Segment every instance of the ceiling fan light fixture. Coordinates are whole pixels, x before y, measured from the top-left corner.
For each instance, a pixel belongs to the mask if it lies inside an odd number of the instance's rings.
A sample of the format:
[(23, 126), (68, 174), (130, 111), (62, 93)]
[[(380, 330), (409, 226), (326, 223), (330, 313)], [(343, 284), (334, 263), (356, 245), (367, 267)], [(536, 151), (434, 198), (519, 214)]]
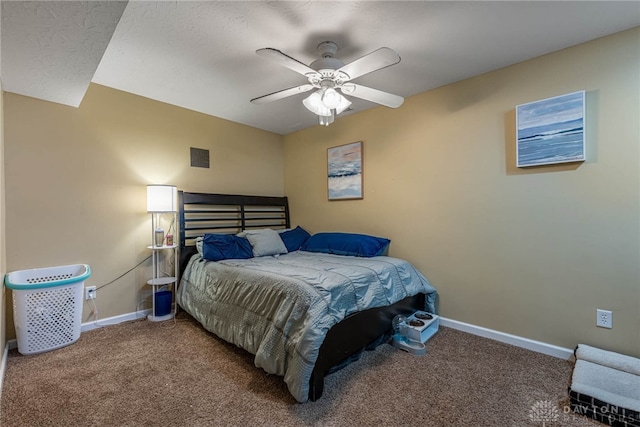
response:
[(336, 109), (340, 104), (343, 98), (343, 96), (338, 93), (334, 88), (329, 87), (324, 90), (321, 97), (323, 103), (327, 108), (332, 109)]
[(310, 111), (319, 116), (331, 116), (331, 110), (324, 105), (322, 101), (321, 94), (320, 90), (313, 93), (309, 96), (303, 100), (303, 105)]
[(331, 110), (331, 115), (327, 116), (319, 116), (319, 124), (325, 126), (327, 126), (334, 122), (335, 118), (334, 110)]
[(317, 45), (320, 58), (312, 62), (309, 66), (274, 48), (267, 48), (259, 49), (255, 52), (260, 55), (271, 59), (307, 78), (308, 84), (290, 88), (252, 99), (251, 103), (260, 104), (277, 100), (301, 93), (317, 89), (302, 101), (304, 106), (319, 117), (319, 124), (327, 126), (335, 120), (335, 116), (342, 113), (351, 106), (351, 102), (344, 94), (392, 108), (399, 108), (402, 104), (405, 98), (389, 93), (350, 82), (354, 79), (401, 62), (399, 54), (390, 48), (382, 47), (345, 65), (341, 60), (335, 58), (338, 48), (335, 42), (326, 41)]
[[(351, 105), (350, 101), (333, 88), (323, 88), (314, 92), (303, 100), (303, 105), (310, 111), (319, 116), (319, 124), (326, 126), (334, 122), (336, 115), (341, 113), (347, 109)], [(324, 100), (326, 93), (329, 89), (333, 92), (330, 96), (331, 101), (337, 101), (335, 104), (331, 103), (327, 105)]]
[(345, 97), (340, 94), (338, 94), (340, 97), (340, 101), (337, 107), (335, 108), (336, 114), (340, 114), (341, 113), (350, 107), (352, 103)]

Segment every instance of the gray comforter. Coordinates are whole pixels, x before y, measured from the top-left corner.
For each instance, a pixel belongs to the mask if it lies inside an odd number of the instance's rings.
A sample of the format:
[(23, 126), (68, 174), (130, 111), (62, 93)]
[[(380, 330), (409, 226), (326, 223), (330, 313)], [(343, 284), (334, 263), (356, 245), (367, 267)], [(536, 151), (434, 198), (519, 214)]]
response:
[(320, 347), (328, 330), (350, 314), (370, 308), (390, 305), (406, 297), (421, 293), (427, 294), (425, 310), (435, 313), (436, 292), (425, 277), (406, 261), (390, 257), (360, 258), (298, 251), (279, 256), (214, 262), (206, 262), (196, 255), (190, 260), (181, 279), (177, 297), (178, 303), (207, 329), (223, 339), (237, 345), (255, 355), (255, 365), (269, 373), (283, 376), (291, 394), (300, 402), (308, 401), (309, 382)]

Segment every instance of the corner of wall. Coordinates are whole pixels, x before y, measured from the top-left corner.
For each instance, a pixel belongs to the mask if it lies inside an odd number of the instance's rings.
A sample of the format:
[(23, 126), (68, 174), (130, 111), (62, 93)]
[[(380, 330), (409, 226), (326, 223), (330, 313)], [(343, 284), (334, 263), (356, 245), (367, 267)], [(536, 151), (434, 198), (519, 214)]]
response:
[[(5, 190), (4, 167), (4, 119), (2, 83), (0, 77), (0, 277), (4, 277), (6, 270), (6, 249), (5, 228)], [(0, 349), (5, 349), (0, 362), (0, 396), (2, 389), (2, 384), (4, 373), (4, 368), (6, 361), (6, 321), (5, 317), (6, 313), (5, 307), (6, 301), (6, 295), (4, 281), (0, 286)]]

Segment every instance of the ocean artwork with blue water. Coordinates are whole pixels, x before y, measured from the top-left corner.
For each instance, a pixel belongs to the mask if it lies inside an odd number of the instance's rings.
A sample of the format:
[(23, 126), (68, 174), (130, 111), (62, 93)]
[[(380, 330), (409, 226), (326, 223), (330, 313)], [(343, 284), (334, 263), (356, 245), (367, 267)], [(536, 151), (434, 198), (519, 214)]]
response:
[(522, 167), (581, 161), (585, 161), (585, 91), (577, 92), (520, 105), (516, 107), (516, 149), (517, 167)]
[(334, 147), (328, 149), (328, 161), (327, 165), (328, 177), (328, 200), (363, 199), (362, 186), (362, 142), (356, 142), (350, 144)]

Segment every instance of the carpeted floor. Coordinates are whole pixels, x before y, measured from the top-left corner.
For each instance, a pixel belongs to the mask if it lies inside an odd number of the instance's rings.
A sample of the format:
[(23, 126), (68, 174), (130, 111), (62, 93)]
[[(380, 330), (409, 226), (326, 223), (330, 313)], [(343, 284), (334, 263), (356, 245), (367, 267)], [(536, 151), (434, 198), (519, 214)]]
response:
[(567, 388), (570, 382), (572, 363), (443, 327), (427, 344), (428, 355), (417, 357), (384, 344), (343, 369), (326, 378), (324, 395), (316, 402), (298, 404), (290, 395), (281, 377), (269, 375), (253, 365), (252, 356), (208, 333), (182, 312), (180, 319), (159, 324), (141, 320), (84, 332), (76, 344), (38, 355), (24, 356), (13, 350), (9, 355), (0, 405), (0, 426), (20, 426), (376, 426), (543, 426), (589, 426), (600, 425), (583, 417), (569, 413)]

